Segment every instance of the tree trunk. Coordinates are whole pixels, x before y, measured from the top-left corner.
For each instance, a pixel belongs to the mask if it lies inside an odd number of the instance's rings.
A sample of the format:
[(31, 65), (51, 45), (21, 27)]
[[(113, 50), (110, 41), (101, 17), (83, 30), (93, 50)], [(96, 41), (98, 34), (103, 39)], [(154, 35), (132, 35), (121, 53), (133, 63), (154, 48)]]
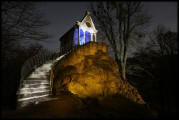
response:
[(117, 49), (115, 45), (112, 45), (112, 49), (114, 54), (115, 60), (117, 62), (118, 66), (120, 66), (120, 62), (119, 61)]
[(126, 64), (122, 63), (122, 77), (125, 81), (126, 79), (126, 70), (125, 65)]
[[(115, 55), (115, 61), (117, 62), (118, 66), (120, 66), (120, 64), (117, 53), (116, 51), (114, 57)], [(119, 69), (120, 69), (121, 68), (119, 68)]]
[(122, 47), (121, 56), (120, 55), (121, 59), (120, 62), (121, 60), (121, 71), (123, 72), (121, 72), (123, 80), (126, 80), (126, 75), (125, 62), (126, 46), (126, 22), (124, 19), (123, 23), (124, 21), (123, 25), (123, 29), (122, 36), (123, 34), (123, 39), (120, 39), (124, 41), (121, 41), (121, 43), (122, 44), (121, 47)]
[(119, 42), (120, 45), (120, 49), (119, 56), (120, 58), (119, 63), (120, 67), (119, 70), (122, 74), (122, 69), (121, 71), (122, 67), (122, 63), (121, 65), (123, 58), (123, 54), (124, 48), (122, 38), (122, 24), (120, 20), (119, 23), (119, 38), (120, 44)]
[(122, 63), (123, 61), (122, 66), (122, 76), (125, 81), (126, 79), (126, 64), (128, 53), (129, 42), (130, 34), (130, 8), (129, 10), (130, 3), (128, 6), (128, 11), (127, 9), (128, 15), (126, 21), (127, 19), (126, 23), (124, 20), (124, 32), (123, 36), (124, 40), (123, 38), (124, 42), (124, 46), (123, 57)]

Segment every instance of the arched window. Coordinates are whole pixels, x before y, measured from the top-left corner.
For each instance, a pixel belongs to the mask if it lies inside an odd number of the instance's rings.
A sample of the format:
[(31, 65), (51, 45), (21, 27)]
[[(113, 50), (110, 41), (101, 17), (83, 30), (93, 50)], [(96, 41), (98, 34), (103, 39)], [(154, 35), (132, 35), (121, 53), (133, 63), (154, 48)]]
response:
[(80, 29), (80, 45), (84, 44), (83, 43), (83, 31), (84, 30)]
[(76, 28), (74, 32), (74, 40), (76, 46), (78, 43), (78, 28)]
[(87, 30), (85, 33), (85, 43), (88, 43), (91, 39), (91, 35)]

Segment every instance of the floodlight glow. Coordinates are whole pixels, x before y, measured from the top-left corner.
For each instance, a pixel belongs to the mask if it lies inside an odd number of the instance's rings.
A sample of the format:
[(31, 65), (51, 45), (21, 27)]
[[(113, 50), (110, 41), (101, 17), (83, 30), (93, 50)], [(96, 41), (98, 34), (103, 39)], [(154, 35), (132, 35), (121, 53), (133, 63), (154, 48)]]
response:
[[(27, 100), (33, 100), (33, 101), (38, 102), (39, 102), (43, 100), (49, 98), (45, 96), (49, 96), (50, 90), (50, 82), (46, 75), (48, 75), (51, 68), (53, 64), (63, 58), (66, 54), (63, 54), (55, 60), (54, 60), (49, 63), (47, 63), (35, 69), (35, 71), (26, 78), (28, 79), (23, 80), (23, 81), (20, 86), (22, 86), (22, 88), (19, 88), (18, 92), (16, 93), (20, 98), (16, 100), (23, 102), (21, 105), (22, 107), (24, 103), (25, 100), (26, 104), (30, 104), (28, 103), (32, 102)], [(41, 99), (37, 99), (35, 98), (39, 98)], [(35, 101), (32, 99), (36, 99)]]
[(37, 93), (50, 92), (50, 90), (43, 90), (31, 91), (23, 90), (22, 92), (21, 90), (19, 94), (24, 94), (24, 96), (28, 96), (26, 95)]
[(23, 101), (32, 99), (39, 98), (47, 96), (49, 96), (49, 94), (47, 94), (45, 95), (37, 96), (25, 98), (18, 99), (18, 101)]
[(39, 86), (41, 87), (31, 88), (21, 88), (21, 90), (24, 89), (41, 89), (48, 88), (48, 86)]
[(36, 84), (38, 83), (34, 84), (31, 83), (27, 84), (28, 83), (24, 84), (24, 87), (27, 88), (31, 86), (38, 85), (39, 86), (44, 85), (48, 85), (48, 83), (40, 83)]

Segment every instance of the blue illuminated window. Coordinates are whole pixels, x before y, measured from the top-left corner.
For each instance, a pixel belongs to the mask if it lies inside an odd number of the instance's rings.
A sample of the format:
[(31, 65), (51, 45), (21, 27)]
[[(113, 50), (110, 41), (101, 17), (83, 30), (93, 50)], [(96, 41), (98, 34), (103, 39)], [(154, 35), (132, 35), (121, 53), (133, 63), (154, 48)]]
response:
[(75, 45), (79, 44), (78, 43), (78, 28), (76, 28), (74, 32), (74, 37)]
[(87, 30), (85, 33), (85, 43), (88, 43), (91, 39), (91, 35)]
[(84, 44), (83, 43), (83, 31), (84, 30), (80, 29), (80, 45)]

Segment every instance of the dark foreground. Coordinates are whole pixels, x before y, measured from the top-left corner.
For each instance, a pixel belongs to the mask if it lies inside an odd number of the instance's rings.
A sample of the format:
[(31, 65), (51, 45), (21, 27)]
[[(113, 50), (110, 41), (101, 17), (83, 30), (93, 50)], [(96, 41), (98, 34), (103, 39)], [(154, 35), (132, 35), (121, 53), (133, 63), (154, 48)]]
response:
[(137, 104), (118, 96), (112, 96), (98, 99), (81, 99), (73, 95), (60, 95), (57, 100), (48, 101), (46, 102), (40, 103), (36, 105), (30, 105), (26, 107), (17, 110), (11, 111), (2, 111), (2, 118), (157, 118), (157, 114), (155, 111), (151, 110), (147, 107), (146, 106)]

